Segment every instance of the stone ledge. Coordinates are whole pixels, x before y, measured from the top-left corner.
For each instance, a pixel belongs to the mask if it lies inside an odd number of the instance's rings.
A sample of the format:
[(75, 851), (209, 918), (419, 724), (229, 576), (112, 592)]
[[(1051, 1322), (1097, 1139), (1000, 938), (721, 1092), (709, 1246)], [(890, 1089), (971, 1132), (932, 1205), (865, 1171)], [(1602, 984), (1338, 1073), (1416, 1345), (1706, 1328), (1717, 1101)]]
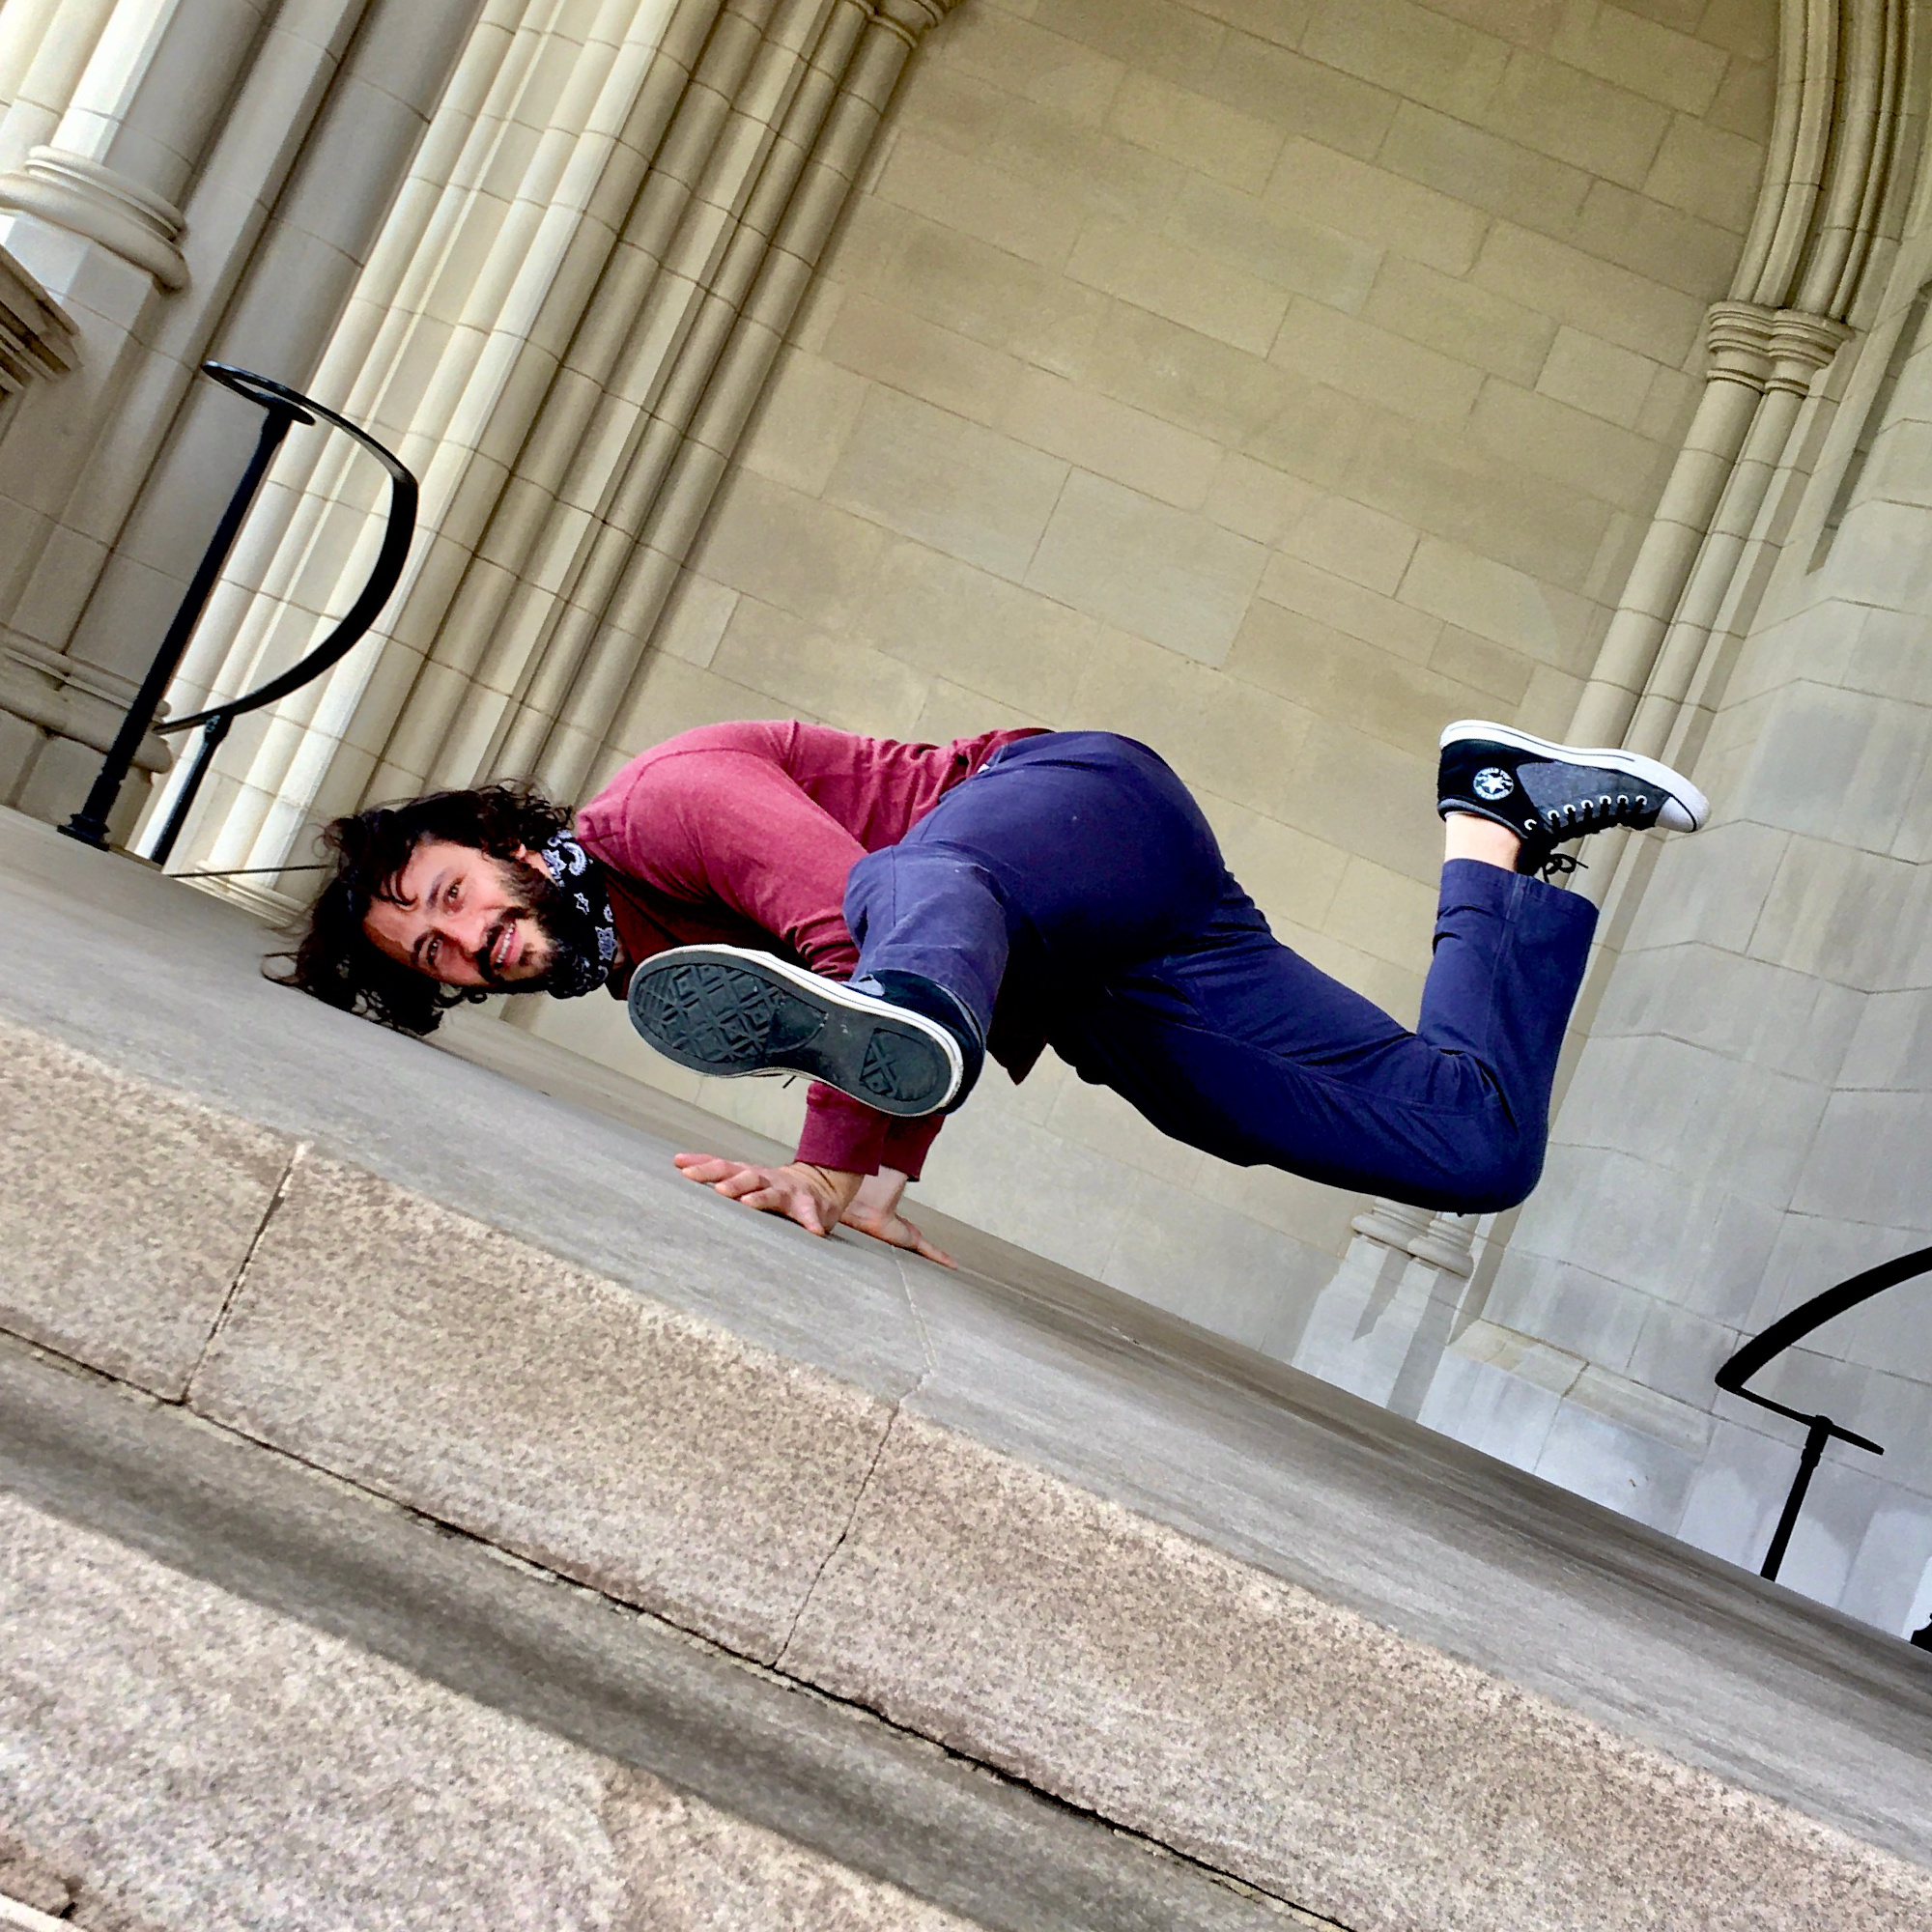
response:
[(0, 1325), (172, 1400), (180, 1398), (296, 1151), (293, 1141), (117, 1071), (20, 1027), (0, 1021)]
[[(303, 1250), (264, 1230), (256, 1315), (246, 1279), (209, 1352), (207, 1400), (215, 1400), (232, 1339), (235, 1417), (554, 1566), (666, 1604), (693, 1626), (822, 1678), (1106, 1817), (1130, 1809), (1155, 1835), (1310, 1906), (1369, 1927), (1735, 1924), (1864, 1927), (1923, 1921), (1932, 1847), (1926, 1805), (1932, 1683), (1923, 1655), (1333, 1389), (963, 1228), (937, 1231), (968, 1264), (954, 1276), (849, 1236), (822, 1242), (682, 1182), (668, 1156), (680, 1144), (752, 1151), (733, 1131), (485, 1019), (464, 1049), (514, 1071), (514, 1081), (264, 984), (262, 928), (189, 890), (0, 811), (0, 865), (16, 939), (0, 1015), (120, 1080), (278, 1137), (364, 1205), (338, 1226), (317, 1212)], [(760, 1388), (810, 1455), (744, 1464), (725, 1512), (695, 1485), (713, 1391), (756, 1432)], [(1455, 1755), (1462, 1812), (1433, 1803), (1443, 1743), (1473, 1723), (1480, 1747)], [(1643, 1883), (1690, 1888), (1668, 1904), (1632, 1890), (1605, 1849), (1643, 1841)], [(1844, 1883), (1826, 1908), (1783, 1885), (1801, 1852)], [(1412, 1690), (1384, 1723), (1374, 1690), (1394, 1670)], [(339, 1316), (318, 1322), (299, 1306), (307, 1270)], [(1679, 1874), (1669, 1847), (1688, 1831), (1711, 1861)], [(1557, 1871), (1565, 1881), (1536, 1901), (1513, 1888)], [(134, 1212), (122, 1183), (92, 1218)]]
[(202, 1582), (0, 1493), (0, 1616), (10, 1633), (0, 1675), (8, 1746), (7, 1828), (28, 1846), (42, 1899), (71, 1907), (73, 1924), (148, 1932), (219, 1924), (360, 1927), (626, 1924), (758, 1932), (777, 1925), (824, 1932), (969, 1932), (969, 1922), (678, 1791), (654, 1776), (465, 1697), (359, 1647)]
[(349, 1167), (308, 1154), (297, 1163), (189, 1393), (195, 1411), (770, 1664), (780, 1654), (823, 1563), (849, 1522), (893, 1411), (874, 1395), (767, 1352)]
[[(228, 1301), (205, 1295), (206, 1356), (186, 1393), (190, 1408), (312, 1463), (653, 1611), (1288, 1899), (1363, 1929), (1640, 1925), (1904, 1928), (1932, 1915), (1932, 1873), (1647, 1747), (935, 1420), (727, 1334), (348, 1165), (309, 1154), (296, 1162)], [(62, 1122), (82, 1116), (137, 1159), (150, 1145), (137, 1082), (44, 1040), (19, 1063), (50, 1071), (60, 1118), (35, 1119), (32, 1083), (15, 1083), (17, 1147), (58, 1147)], [(108, 1368), (119, 1287), (91, 1308), (85, 1269), (70, 1276), (69, 1353)], [(152, 1173), (143, 1205), (151, 1225), (193, 1225), (206, 1194), (200, 1175)], [(71, 1220), (110, 1218), (114, 1195), (29, 1193)], [(207, 1136), (242, 1135), (244, 1123), (210, 1117)], [(171, 1121), (182, 1102), (156, 1090), (151, 1111)]]
[[(128, 1650), (111, 1591), (66, 1592), (70, 1547), (0, 1643), (0, 1760), (10, 1767), (0, 1825), (0, 1891), (61, 1905), (76, 1890), (140, 1888), (198, 1861), (214, 1906), (178, 1932), (239, 1922), (222, 1876), (233, 1865), (281, 1899), (274, 1924), (328, 1932), (350, 1921), (327, 1894), (347, 1877), (357, 1883), (356, 1932), (418, 1932), (413, 1890), (390, 1891), (360, 1847), (389, 1843), (399, 1871), (448, 1872), (450, 1816), (346, 1766), (327, 1809), (345, 1856), (314, 1861), (301, 1832), (281, 1836), (221, 1820), (226, 1755), (270, 1762), (293, 1744), (292, 1796), (272, 1789), (257, 1809), (301, 1812), (300, 1794), (330, 1789), (330, 1761), (361, 1744), (354, 1724), (370, 1656), (421, 1682), (425, 1702), (499, 1714), (545, 1757), (558, 1739), (615, 1770), (628, 1767), (846, 1872), (862, 1874), (993, 1932), (1280, 1932), (1308, 1920), (1090, 1815), (1077, 1812), (642, 1613), (620, 1613), (611, 1600), (191, 1416), (0, 1337), (0, 1486), (28, 1510), (73, 1527), (118, 1585), (179, 1604), (192, 1589), (237, 1634), (295, 1622), (334, 1640), (343, 1683), (326, 1750), (304, 1753), (318, 1727), (306, 1709), (289, 1725), (273, 1684), (265, 1704), (245, 1694), (247, 1673), (223, 1674), (226, 1641), (210, 1656), (206, 1685), (182, 1693), (194, 1721), (186, 1736), (146, 1741), (123, 1709), (101, 1714), (64, 1687), (101, 1677), (100, 1653)], [(568, 1920), (568, 1892), (536, 1870), (494, 1906), (489, 1925), (552, 1927)], [(85, 1819), (135, 1815), (140, 1832), (89, 1831), (61, 1796), (78, 1763), (108, 1787), (88, 1797)], [(749, 1914), (744, 1932), (824, 1932), (841, 1919)], [(736, 1932), (739, 1919), (681, 1918), (664, 1902), (652, 1932)], [(28, 1843), (71, 1849), (55, 1867), (27, 1854)], [(448, 1782), (474, 1792), (475, 1767), (457, 1764)], [(19, 1693), (31, 1677), (61, 1687), (52, 1696)], [(99, 1737), (120, 1735), (137, 1748), (102, 1752)]]

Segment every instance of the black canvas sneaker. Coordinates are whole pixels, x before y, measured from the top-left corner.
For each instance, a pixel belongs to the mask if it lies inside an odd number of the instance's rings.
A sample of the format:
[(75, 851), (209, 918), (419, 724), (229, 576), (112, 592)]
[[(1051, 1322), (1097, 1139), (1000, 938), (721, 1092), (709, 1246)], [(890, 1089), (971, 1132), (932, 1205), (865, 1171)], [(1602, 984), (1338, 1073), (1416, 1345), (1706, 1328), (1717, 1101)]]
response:
[(952, 997), (933, 982), (898, 974), (855, 985), (834, 980), (762, 952), (723, 945), (701, 945), (669, 950), (645, 960), (631, 980), (627, 1007), (633, 1025), (649, 1044), (681, 1065), (721, 1078), (780, 1071), (808, 1074), (890, 1116), (916, 1117), (941, 1112), (962, 1100), (979, 1070), (980, 1054), (971, 1019)]
[(1575, 862), (1553, 852), (1556, 844), (1613, 827), (1696, 831), (1709, 817), (1708, 800), (1690, 781), (1659, 761), (1615, 748), (1577, 748), (1549, 742), (1488, 721), (1458, 721), (1441, 732), (1437, 812), (1465, 811), (1510, 828), (1523, 840), (1518, 871), (1547, 874), (1553, 867), (1572, 869)]

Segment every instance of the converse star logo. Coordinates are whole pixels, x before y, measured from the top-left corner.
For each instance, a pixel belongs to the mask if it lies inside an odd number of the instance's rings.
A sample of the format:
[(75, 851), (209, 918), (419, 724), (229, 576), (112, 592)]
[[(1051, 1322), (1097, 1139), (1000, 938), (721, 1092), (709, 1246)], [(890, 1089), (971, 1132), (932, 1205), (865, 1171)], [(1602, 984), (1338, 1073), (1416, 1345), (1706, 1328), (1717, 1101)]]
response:
[(1509, 772), (1497, 767), (1486, 767), (1477, 772), (1472, 781), (1472, 789), (1477, 797), (1483, 801), (1492, 803), (1507, 797), (1515, 788), (1514, 781)]

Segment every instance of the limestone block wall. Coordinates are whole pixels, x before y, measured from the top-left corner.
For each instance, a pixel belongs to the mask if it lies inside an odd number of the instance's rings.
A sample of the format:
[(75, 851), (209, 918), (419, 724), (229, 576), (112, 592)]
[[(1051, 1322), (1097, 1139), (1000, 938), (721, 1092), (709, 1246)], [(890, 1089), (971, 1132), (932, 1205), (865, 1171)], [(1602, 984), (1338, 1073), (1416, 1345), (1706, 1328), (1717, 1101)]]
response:
[[(1561, 1116), (1548, 1181), (1526, 1209), (1469, 1342), (1451, 1346), (1422, 1416), (1727, 1557), (1757, 1567), (1795, 1468), (1802, 1430), (1716, 1392), (1710, 1375), (1741, 1339), (1838, 1280), (1932, 1241), (1932, 341), (1925, 325), (1932, 244), (1921, 222), (1906, 243), (1781, 555), (1760, 622), (1739, 657), (1700, 768), (1720, 812), (1710, 834), (1663, 851)], [(1804, 1412), (1822, 1411), (1886, 1446), (1883, 1461), (1833, 1445), (1818, 1474), (1781, 1576), (1792, 1586), (1900, 1634), (1932, 1617), (1932, 1281), (1904, 1285), (1819, 1331), (1757, 1378), (1765, 1392)]]
[[(1768, 0), (968, 0), (927, 36), (855, 199), (600, 767), (690, 724), (736, 716), (801, 715), (866, 731), (934, 738), (1007, 723), (1116, 727), (1157, 745), (1201, 793), (1239, 874), (1288, 941), (1410, 1018), (1426, 955), (1439, 841), (1429, 790), (1438, 726), (1467, 713), (1566, 727), (1696, 399), (1704, 307), (1725, 291), (1750, 213), (1770, 117), (1776, 7)], [(950, 1210), (1253, 1344), (1283, 1349), (1363, 1204), (1263, 1171), (1238, 1171), (1163, 1142), (1113, 1098), (1046, 1066), (1017, 1092), (996, 1079), (941, 1139), (923, 1194)], [(668, 1086), (678, 1077), (637, 1052), (614, 1010), (588, 1001), (523, 1018)], [(763, 1085), (689, 1089), (706, 1104), (783, 1135), (800, 1097)]]

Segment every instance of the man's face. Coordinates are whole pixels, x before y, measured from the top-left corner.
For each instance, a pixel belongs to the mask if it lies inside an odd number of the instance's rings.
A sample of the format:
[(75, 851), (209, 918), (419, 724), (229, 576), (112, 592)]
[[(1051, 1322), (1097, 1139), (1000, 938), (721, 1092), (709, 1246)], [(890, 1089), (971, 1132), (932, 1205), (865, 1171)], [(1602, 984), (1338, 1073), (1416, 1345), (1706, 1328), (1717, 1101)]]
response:
[(506, 861), (472, 847), (426, 838), (418, 843), (393, 884), (393, 897), (374, 900), (363, 926), (378, 949), (404, 964), (449, 986), (510, 989), (543, 979), (555, 961), (556, 942), (543, 910), (556, 890), (550, 876), (524, 846)]

